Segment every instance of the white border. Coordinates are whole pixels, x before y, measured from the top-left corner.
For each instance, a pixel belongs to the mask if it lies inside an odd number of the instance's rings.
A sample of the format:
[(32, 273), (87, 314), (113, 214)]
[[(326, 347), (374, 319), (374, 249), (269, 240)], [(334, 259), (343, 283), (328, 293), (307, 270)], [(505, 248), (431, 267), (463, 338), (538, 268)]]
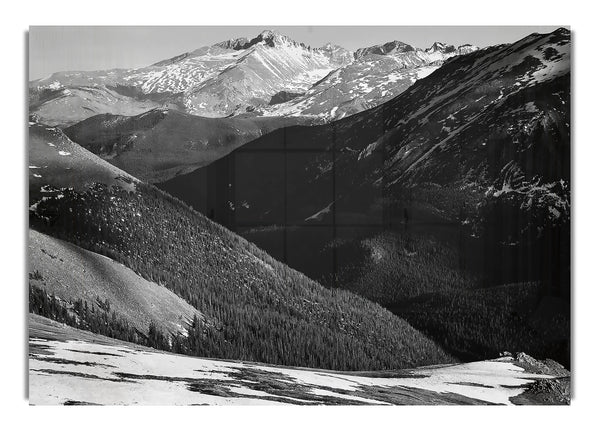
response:
[[(66, 429), (76, 427), (90, 430), (129, 427), (133, 429), (241, 429), (363, 429), (469, 429), (504, 430), (512, 428), (564, 429), (596, 423), (595, 407), (598, 389), (598, 310), (598, 218), (598, 165), (600, 161), (598, 131), (598, 58), (600, 54), (596, 11), (591, 4), (548, 0), (541, 2), (504, 0), (499, 2), (430, 0), (414, 2), (368, 0), (363, 2), (326, 2), (322, 0), (301, 0), (295, 3), (269, 0), (244, 1), (234, 0), (208, 2), (99, 0), (95, 2), (73, 1), (28, 1), (19, 3), (4, 2), (2, 17), (2, 77), (0, 81), (2, 117), (0, 147), (2, 164), (0, 187), (3, 205), (0, 217), (2, 248), (2, 368), (2, 422), (9, 428)], [(25, 33), (29, 25), (104, 25), (124, 25), (423, 25), (570, 25), (574, 33), (573, 127), (574, 221), (574, 329), (574, 398), (570, 407), (471, 408), (457, 407), (380, 407), (188, 408), (64, 408), (28, 407), (24, 397), (25, 355), (25, 256), (26, 106), (26, 60)]]

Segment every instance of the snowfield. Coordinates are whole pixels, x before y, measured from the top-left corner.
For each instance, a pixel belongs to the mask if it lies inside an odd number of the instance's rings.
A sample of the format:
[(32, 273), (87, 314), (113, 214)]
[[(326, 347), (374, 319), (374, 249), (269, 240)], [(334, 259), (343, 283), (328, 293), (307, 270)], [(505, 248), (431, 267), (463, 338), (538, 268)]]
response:
[[(217, 405), (294, 404), (506, 404), (521, 403), (515, 398), (525, 393), (533, 383), (558, 379), (557, 375), (541, 374), (511, 357), (506, 357), (495, 360), (416, 369), (373, 372), (336, 372), (324, 370), (293, 368), (175, 355), (138, 346), (66, 327), (31, 314), (29, 377), (30, 387), (30, 403), (35, 405), (66, 404)], [(526, 365), (538, 362), (524, 354)]]

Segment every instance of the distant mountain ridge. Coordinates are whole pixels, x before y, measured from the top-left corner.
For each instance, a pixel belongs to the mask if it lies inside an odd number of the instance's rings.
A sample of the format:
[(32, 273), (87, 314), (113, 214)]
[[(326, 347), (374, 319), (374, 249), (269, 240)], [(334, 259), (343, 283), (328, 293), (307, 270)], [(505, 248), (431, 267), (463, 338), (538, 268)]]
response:
[[(252, 112), (256, 115), (269, 115), (272, 110), (262, 108), (269, 105), (271, 98), (281, 92), (302, 94), (309, 91), (331, 73), (340, 70), (339, 76), (351, 78), (359, 69), (364, 68), (360, 73), (377, 75), (379, 80), (391, 71), (390, 66), (374, 69), (372, 64), (361, 60), (375, 54), (394, 56), (396, 60), (396, 67), (416, 68), (436, 64), (452, 56), (469, 51), (446, 47), (447, 52), (414, 49), (402, 52), (411, 46), (396, 41), (360, 50), (353, 53), (339, 46), (328, 43), (318, 48), (313, 48), (276, 32), (265, 30), (252, 39), (244, 38), (231, 39), (172, 57), (138, 69), (120, 69), (86, 72), (59, 72), (29, 83), (30, 112), (37, 114), (44, 123), (51, 125), (70, 125), (96, 114), (137, 115), (154, 108), (167, 108), (205, 117), (222, 117)], [(412, 74), (396, 91), (369, 95), (364, 103), (355, 103), (352, 113), (386, 100), (384, 96), (402, 91), (421, 74)], [(355, 98), (350, 90), (362, 91), (350, 81), (342, 97), (335, 97), (334, 102), (341, 105)], [(331, 114), (331, 107), (326, 110), (315, 107), (319, 112), (310, 115), (325, 121), (340, 117)], [(300, 115), (294, 109), (288, 110), (283, 115)], [(352, 73), (340, 71), (347, 66), (353, 66)]]
[(379, 105), (402, 93), (419, 79), (424, 78), (435, 70), (445, 61), (455, 56), (470, 53), (480, 49), (472, 45), (462, 45), (457, 49), (452, 45), (436, 42), (429, 48), (424, 50), (399, 41), (394, 41), (356, 50), (353, 54), (354, 61), (335, 70), (313, 85), (307, 92), (279, 105), (258, 108), (258, 111), (267, 115), (316, 117), (322, 121), (330, 121), (340, 119)]
[(466, 44), (460, 45), (457, 49), (454, 45), (450, 45), (440, 42), (434, 42), (431, 47), (426, 49), (416, 48), (403, 42), (395, 40), (390, 42), (359, 49), (354, 52), (354, 58), (358, 59), (367, 55), (391, 55), (389, 54), (399, 55), (411, 52), (416, 53), (422, 52), (430, 55), (436, 53), (440, 53), (449, 56), (464, 54), (475, 51), (480, 48), (470, 44)]

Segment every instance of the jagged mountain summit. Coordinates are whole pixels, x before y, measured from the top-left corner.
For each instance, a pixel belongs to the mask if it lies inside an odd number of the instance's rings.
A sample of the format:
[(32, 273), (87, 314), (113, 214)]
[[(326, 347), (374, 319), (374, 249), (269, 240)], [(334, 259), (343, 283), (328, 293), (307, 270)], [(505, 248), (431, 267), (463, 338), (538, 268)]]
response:
[(250, 40), (246, 38), (240, 38), (232, 39), (215, 44), (215, 46), (219, 46), (223, 48), (238, 50), (244, 50), (256, 45), (262, 43), (270, 47), (282, 46), (285, 45), (299, 47), (309, 49), (309, 47), (302, 43), (298, 43), (287, 36), (278, 33), (271, 30), (264, 30), (254, 38)]
[[(29, 97), (30, 113), (36, 113), (45, 124), (69, 126), (96, 114), (137, 115), (155, 108), (167, 108), (205, 117), (224, 117), (253, 111), (254, 115), (306, 115), (327, 121), (354, 113), (376, 105), (402, 92), (418, 79), (423, 77), (448, 58), (476, 49), (438, 44), (428, 50), (417, 49), (397, 41), (357, 50), (354, 54), (339, 46), (328, 43), (319, 48), (313, 48), (276, 32), (265, 30), (252, 39), (235, 38), (204, 47), (137, 69), (119, 69), (100, 71), (59, 72), (29, 83)], [(281, 101), (289, 103), (280, 106)]]
[(267, 46), (272, 48), (285, 46), (298, 47), (317, 53), (329, 53), (331, 57), (335, 57), (333, 61), (342, 64), (349, 62), (352, 58), (352, 54), (348, 51), (338, 45), (327, 43), (319, 48), (312, 48), (301, 42), (297, 42), (289, 37), (270, 30), (265, 30), (254, 38), (250, 40), (244, 37), (227, 40), (213, 45), (226, 49), (241, 50), (245, 50), (262, 43)]

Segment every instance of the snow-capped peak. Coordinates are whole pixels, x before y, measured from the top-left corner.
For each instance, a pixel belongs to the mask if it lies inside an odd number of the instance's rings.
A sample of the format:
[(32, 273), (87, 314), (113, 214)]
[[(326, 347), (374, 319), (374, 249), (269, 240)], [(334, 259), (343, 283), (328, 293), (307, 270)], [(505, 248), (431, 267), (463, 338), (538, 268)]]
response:
[(263, 30), (258, 36), (249, 41), (250, 46), (257, 44), (261, 42), (270, 47), (285, 46), (299, 46), (307, 48), (303, 43), (298, 43), (293, 40), (287, 36), (281, 34), (271, 30)]
[(272, 38), (279, 34), (271, 30), (264, 30), (257, 36), (264, 40)]
[(430, 48), (426, 49), (427, 54), (428, 53), (436, 52), (441, 52), (443, 53), (455, 50), (454, 46), (445, 44), (441, 42), (435, 41)]
[(225, 49), (242, 50), (250, 48), (258, 44), (263, 44), (270, 47), (283, 46), (299, 46), (307, 48), (304, 44), (296, 42), (287, 36), (283, 35), (272, 30), (264, 30), (252, 39), (245, 38), (245, 37), (227, 40), (214, 45)]

